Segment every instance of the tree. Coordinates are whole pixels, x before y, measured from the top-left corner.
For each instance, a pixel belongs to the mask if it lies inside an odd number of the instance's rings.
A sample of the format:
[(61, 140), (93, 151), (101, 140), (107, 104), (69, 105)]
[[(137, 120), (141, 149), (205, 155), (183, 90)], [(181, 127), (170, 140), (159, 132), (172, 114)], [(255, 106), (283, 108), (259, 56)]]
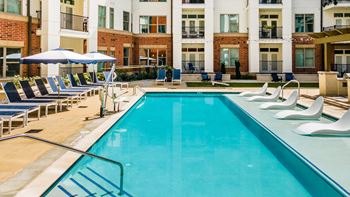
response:
[(331, 4), (337, 5), (338, 4), (338, 0), (322, 0), (322, 6), (324, 7)]

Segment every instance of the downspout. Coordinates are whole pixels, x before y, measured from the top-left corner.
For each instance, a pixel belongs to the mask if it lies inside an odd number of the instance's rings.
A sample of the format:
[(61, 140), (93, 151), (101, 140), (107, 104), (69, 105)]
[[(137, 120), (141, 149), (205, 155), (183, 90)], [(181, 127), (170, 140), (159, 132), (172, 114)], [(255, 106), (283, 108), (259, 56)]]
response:
[[(27, 55), (29, 56), (31, 55), (32, 47), (32, 41), (31, 37), (32, 29), (32, 17), (30, 13), (31, 7), (30, 0), (27, 0), (27, 14), (28, 18), (27, 29), (27, 38), (28, 42), (27, 51)], [(30, 68), (31, 66), (29, 63), (27, 66), (28, 71), (27, 69), (27, 77), (30, 77), (31, 76), (31, 72)]]

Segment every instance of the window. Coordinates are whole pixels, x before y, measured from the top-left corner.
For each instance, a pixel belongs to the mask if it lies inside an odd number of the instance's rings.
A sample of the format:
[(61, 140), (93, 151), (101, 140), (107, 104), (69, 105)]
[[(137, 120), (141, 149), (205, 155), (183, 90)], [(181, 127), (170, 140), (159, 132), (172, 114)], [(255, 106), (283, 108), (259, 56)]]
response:
[(21, 14), (21, 0), (0, 0), (0, 12), (6, 12), (10, 13)]
[(99, 6), (98, 9), (98, 27), (102, 27), (105, 28), (106, 26), (106, 7), (104, 6)]
[(222, 48), (220, 54), (220, 60), (221, 64), (225, 64), (225, 67), (235, 67), (235, 62), (239, 60), (239, 49), (237, 48)]
[(110, 10), (109, 17), (110, 15), (109, 20), (110, 20), (109, 23), (109, 27), (110, 29), (114, 29), (114, 8), (110, 8)]
[(313, 32), (314, 30), (314, 15), (312, 14), (296, 14), (295, 17), (295, 32)]
[[(105, 70), (104, 68), (104, 64), (106, 64), (101, 62), (97, 64), (97, 72), (101, 72)], [(98, 50), (98, 53), (105, 54), (106, 56), (107, 52), (108, 51), (103, 50)]]
[(139, 56), (140, 65), (149, 65), (147, 66), (153, 65), (162, 66), (166, 65), (167, 58), (166, 57), (166, 49), (140, 49), (140, 58)]
[(20, 74), (20, 63), (21, 53), (21, 49), (17, 48), (0, 48), (0, 77), (12, 77)]
[(164, 16), (141, 16), (140, 19), (140, 32), (143, 33), (166, 33), (166, 17)]
[(228, 33), (239, 32), (239, 16), (236, 14), (222, 14), (220, 17), (220, 29), (221, 33)]
[(124, 66), (128, 66), (130, 64), (129, 60), (130, 56), (130, 48), (123, 48), (123, 64)]
[(129, 31), (129, 28), (130, 16), (129, 12), (123, 12), (123, 30), (125, 31)]
[(299, 48), (295, 49), (295, 67), (298, 68), (311, 68), (315, 67), (315, 50), (312, 48)]

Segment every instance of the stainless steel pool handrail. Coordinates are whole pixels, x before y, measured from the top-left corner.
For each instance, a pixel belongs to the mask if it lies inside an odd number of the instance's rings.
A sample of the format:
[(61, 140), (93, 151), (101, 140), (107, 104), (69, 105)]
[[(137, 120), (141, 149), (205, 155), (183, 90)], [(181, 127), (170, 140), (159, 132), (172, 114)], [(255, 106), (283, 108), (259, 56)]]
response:
[(117, 161), (113, 160), (103, 157), (84, 151), (77, 149), (61, 144), (54, 142), (41, 138), (33, 136), (26, 134), (18, 134), (16, 135), (5, 137), (0, 138), (0, 142), (14, 139), (19, 138), (26, 138), (42, 142), (58, 147), (77, 153), (94, 158), (110, 163), (116, 165), (120, 167), (120, 190), (119, 195), (123, 195), (124, 192), (123, 189), (124, 169), (123, 164)]
[(133, 92), (135, 96), (136, 94), (136, 89), (140, 90), (142, 93), (146, 94), (146, 91), (139, 86), (138, 85), (134, 87), (134, 92)]
[(282, 100), (284, 97), (284, 92), (285, 86), (286, 88), (289, 84), (293, 83), (297, 83), (298, 85), (298, 101), (300, 98), (300, 82), (297, 80), (292, 80), (290, 81), (284, 85), (282, 87), (282, 94), (281, 92), (282, 96)]

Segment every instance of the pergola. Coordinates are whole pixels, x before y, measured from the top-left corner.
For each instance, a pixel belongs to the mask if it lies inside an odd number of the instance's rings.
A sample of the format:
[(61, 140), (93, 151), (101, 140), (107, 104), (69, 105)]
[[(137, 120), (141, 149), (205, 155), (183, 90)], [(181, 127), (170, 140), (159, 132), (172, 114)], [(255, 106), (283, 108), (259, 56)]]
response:
[(350, 27), (348, 24), (347, 26), (335, 25), (336, 26), (327, 27), (323, 29), (323, 32), (309, 34), (309, 36), (313, 38), (315, 44), (323, 44), (324, 46), (324, 60), (325, 70), (327, 71), (331, 71), (331, 63), (330, 59), (332, 59), (331, 54), (331, 44), (342, 43), (350, 43)]

